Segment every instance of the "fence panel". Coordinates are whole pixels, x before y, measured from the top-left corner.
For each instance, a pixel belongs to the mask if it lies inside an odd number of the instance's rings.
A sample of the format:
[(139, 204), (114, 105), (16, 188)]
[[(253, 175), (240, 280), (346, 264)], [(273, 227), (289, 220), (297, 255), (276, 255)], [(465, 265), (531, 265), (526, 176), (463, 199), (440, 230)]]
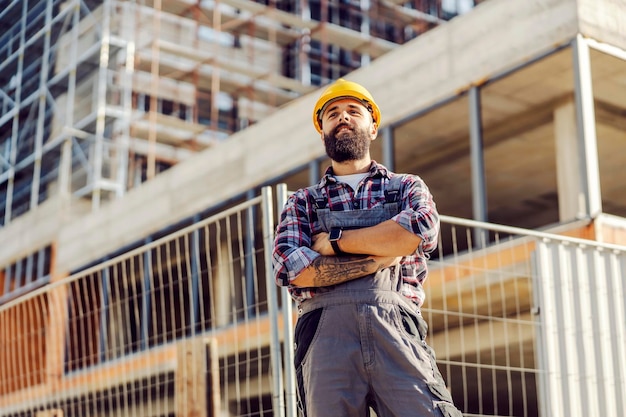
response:
[(429, 343), (435, 350), (440, 368), (456, 403), (466, 416), (509, 416), (530, 417), (539, 415), (537, 399), (537, 372), (534, 344), (537, 331), (536, 307), (533, 301), (533, 266), (532, 257), (535, 250), (535, 240), (512, 229), (494, 229), (492, 225), (443, 216), (439, 247), (430, 261), (429, 277), (425, 285), (427, 298), (422, 312), (429, 324)]
[(622, 416), (626, 407), (626, 319), (625, 306), (626, 258), (624, 251), (599, 248), (583, 242), (567, 244), (545, 238), (538, 243), (538, 273), (537, 285), (541, 308), (540, 368), (542, 369), (541, 390), (543, 400), (542, 415), (565, 415), (574, 417), (593, 416)]
[(271, 365), (272, 342), (271, 331), (278, 323), (271, 323), (269, 311), (278, 311), (278, 305), (268, 308), (268, 297), (277, 303), (279, 292), (275, 285), (266, 286), (268, 242), (273, 233), (271, 201), (264, 206), (261, 196), (136, 249), (63, 279), (52, 279), (52, 284), (0, 305), (0, 415), (5, 416), (268, 416), (281, 415), (272, 404), (274, 393), (272, 378), (282, 378)]
[[(277, 206), (268, 186), (259, 197), (65, 278), (51, 277), (50, 284), (0, 304), (0, 415), (14, 417), (121, 416), (279, 416), (296, 417), (292, 346), (293, 315), (289, 296), (273, 284), (270, 262), (275, 216), (287, 197), (286, 187), (280, 186)], [(438, 249), (431, 259), (423, 313), (429, 324), (429, 342), (435, 349), (440, 367), (455, 400), (466, 416), (530, 417), (560, 415), (620, 415), (626, 396), (625, 248), (543, 233), (442, 216), (442, 230)], [(13, 285), (7, 279), (17, 274), (5, 274), (3, 288)]]
[(430, 274), (426, 285), (427, 297), (424, 313), (430, 324), (429, 342), (438, 354), (438, 361), (455, 399), (466, 416), (497, 416), (524, 417), (561, 415), (574, 416), (615, 416), (623, 414), (626, 395), (626, 327), (625, 314), (626, 248), (581, 239), (442, 216), (442, 230), (439, 249), (430, 262)]

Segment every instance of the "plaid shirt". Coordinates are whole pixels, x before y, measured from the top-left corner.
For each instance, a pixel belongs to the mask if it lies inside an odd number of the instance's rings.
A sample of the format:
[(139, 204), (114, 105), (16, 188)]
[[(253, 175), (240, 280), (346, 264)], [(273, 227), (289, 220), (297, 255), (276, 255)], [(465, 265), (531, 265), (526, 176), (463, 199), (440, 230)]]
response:
[[(287, 286), (293, 298), (298, 302), (314, 297), (316, 293), (317, 288), (302, 288), (289, 284), (320, 255), (311, 249), (313, 235), (323, 231), (317, 218), (311, 193), (305, 188), (298, 191), (290, 196), (282, 212), (275, 239), (273, 253), (273, 266), (276, 283), (280, 286)], [(431, 194), (422, 179), (414, 175), (405, 175), (402, 181), (401, 194), (401, 212), (391, 219), (418, 236), (423, 240), (413, 255), (403, 257), (401, 263), (403, 284), (400, 292), (419, 306), (423, 304), (425, 296), (422, 285), (427, 275), (427, 261), (430, 252), (436, 248), (439, 229), (439, 217)], [(391, 172), (384, 166), (373, 161), (368, 175), (361, 181), (356, 194), (348, 184), (338, 182), (333, 176), (332, 168), (328, 168), (324, 176), (317, 185), (318, 189), (326, 188), (330, 211), (340, 211), (351, 210), (355, 207), (370, 208), (386, 199), (384, 191), (391, 177), (397, 174)]]

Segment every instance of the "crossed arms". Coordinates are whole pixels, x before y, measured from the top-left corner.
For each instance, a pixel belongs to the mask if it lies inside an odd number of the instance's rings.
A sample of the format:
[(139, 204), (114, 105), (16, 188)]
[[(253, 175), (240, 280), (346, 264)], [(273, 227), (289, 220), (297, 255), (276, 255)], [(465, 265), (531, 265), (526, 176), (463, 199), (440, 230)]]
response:
[(405, 229), (393, 220), (388, 220), (375, 226), (344, 231), (339, 244), (342, 251), (351, 254), (344, 256), (336, 256), (329, 241), (327, 233), (320, 233), (314, 236), (312, 248), (323, 256), (318, 257), (293, 280), (292, 284), (301, 287), (320, 287), (332, 285), (348, 281), (368, 275), (399, 263), (401, 257), (414, 253), (421, 242), (421, 238)]

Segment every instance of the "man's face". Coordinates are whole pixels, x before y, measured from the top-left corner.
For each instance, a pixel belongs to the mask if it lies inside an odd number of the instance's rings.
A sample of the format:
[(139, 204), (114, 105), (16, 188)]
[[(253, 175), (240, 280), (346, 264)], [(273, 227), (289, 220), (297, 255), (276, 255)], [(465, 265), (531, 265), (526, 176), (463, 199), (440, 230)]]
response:
[(368, 109), (357, 100), (349, 98), (333, 101), (324, 111), (321, 118), (323, 131), (322, 135), (327, 155), (336, 162), (342, 162), (361, 159), (368, 155), (370, 143), (376, 138), (377, 128)]

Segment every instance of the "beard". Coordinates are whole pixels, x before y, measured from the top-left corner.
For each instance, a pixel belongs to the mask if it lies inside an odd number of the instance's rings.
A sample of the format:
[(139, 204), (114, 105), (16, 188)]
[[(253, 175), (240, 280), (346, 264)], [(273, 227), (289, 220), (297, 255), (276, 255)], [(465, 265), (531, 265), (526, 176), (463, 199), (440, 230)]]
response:
[[(327, 155), (333, 160), (340, 163), (342, 162), (363, 159), (369, 151), (370, 138), (366, 130), (357, 127), (353, 128), (349, 126), (345, 124), (340, 124), (329, 134), (324, 134), (324, 144)], [(337, 134), (337, 131), (344, 126), (348, 126), (351, 130), (345, 131)]]

